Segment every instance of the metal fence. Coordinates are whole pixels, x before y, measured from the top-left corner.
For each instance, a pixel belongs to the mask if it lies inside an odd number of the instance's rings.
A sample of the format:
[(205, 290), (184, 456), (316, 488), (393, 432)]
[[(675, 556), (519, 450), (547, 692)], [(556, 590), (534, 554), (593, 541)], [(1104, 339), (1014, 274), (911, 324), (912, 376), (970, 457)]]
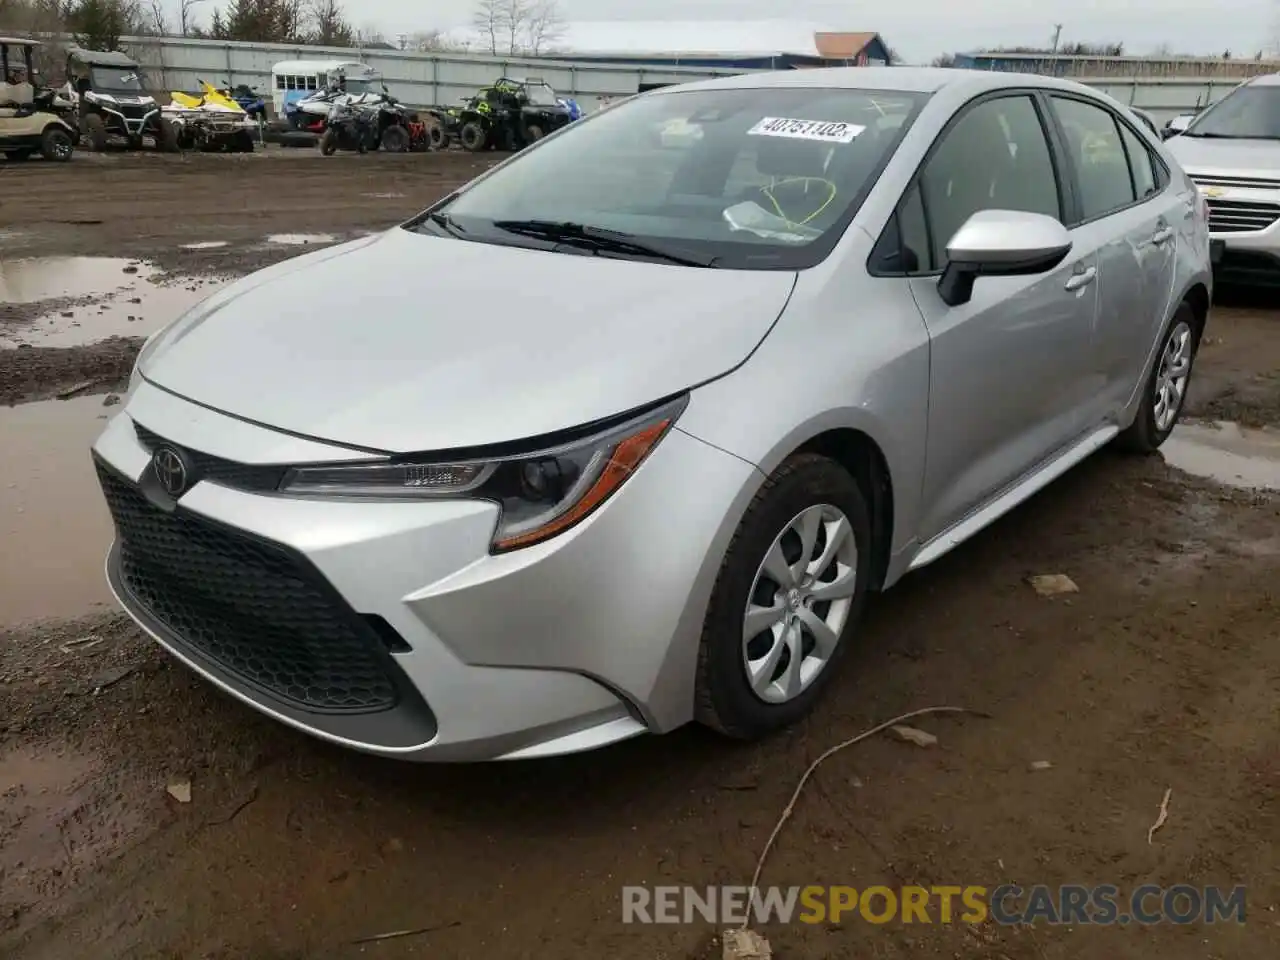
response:
[[(150, 88), (160, 95), (171, 90), (198, 91), (200, 80), (231, 85), (246, 83), (269, 95), (272, 64), (289, 59), (354, 59), (364, 61), (382, 74), (393, 96), (412, 106), (453, 104), (502, 75), (542, 77), (564, 95), (573, 97), (591, 111), (604, 99), (630, 95), (652, 85), (670, 84), (746, 72), (736, 68), (703, 68), (485, 56), (460, 53), (429, 53), (169, 38), (135, 37), (125, 39), (124, 46), (142, 63)], [(1133, 76), (1078, 76), (1073, 77), (1130, 105), (1147, 110), (1162, 122), (1178, 114), (1196, 111), (1221, 98), (1240, 82), (1242, 77), (1198, 74), (1183, 76), (1146, 73)]]
[(563, 95), (573, 97), (587, 110), (596, 109), (601, 99), (632, 95), (643, 87), (731, 75), (743, 70), (630, 65), (482, 56), (458, 53), (426, 53), (277, 44), (260, 44), (174, 38), (131, 37), (122, 42), (146, 72), (148, 86), (157, 93), (173, 90), (196, 91), (201, 79), (219, 85), (249, 84), (265, 95), (270, 92), (272, 66), (279, 61), (302, 59), (326, 60), (333, 59), (362, 60), (382, 75), (391, 94), (411, 106), (452, 105), (503, 75), (540, 77)]

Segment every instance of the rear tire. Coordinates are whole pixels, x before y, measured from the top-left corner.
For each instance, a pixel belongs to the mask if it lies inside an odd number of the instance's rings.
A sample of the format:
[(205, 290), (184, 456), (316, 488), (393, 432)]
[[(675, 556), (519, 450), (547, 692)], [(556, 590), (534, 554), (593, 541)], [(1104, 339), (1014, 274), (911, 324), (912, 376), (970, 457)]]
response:
[(84, 119), (83, 130), (93, 150), (100, 152), (107, 150), (109, 142), (109, 136), (105, 122), (100, 115), (90, 113)]
[(475, 121), (469, 121), (462, 126), (459, 132), (459, 140), (464, 149), (470, 152), (476, 153), (484, 151), (488, 145), (488, 133), (481, 124)]
[(381, 150), (390, 153), (400, 153), (408, 151), (410, 144), (410, 137), (408, 132), (403, 126), (393, 125), (388, 127), (382, 132), (381, 143)]
[(1163, 333), (1155, 362), (1143, 390), (1143, 396), (1134, 422), (1116, 438), (1116, 446), (1128, 452), (1140, 454), (1154, 454), (1170, 435), (1180, 418), (1190, 384), (1201, 333), (1196, 315), (1190, 304), (1184, 301), (1180, 305)]
[(70, 134), (64, 128), (51, 126), (44, 131), (41, 138), (40, 151), (45, 160), (53, 162), (66, 162), (70, 160), (74, 151), (74, 143)]
[(319, 145), (322, 155), (327, 156), (331, 156), (336, 152), (338, 141), (338, 136), (336, 131), (328, 128), (320, 139)]
[(439, 150), (447, 148), (448, 138), (442, 125), (439, 121), (432, 122), (428, 120), (427, 129), (427, 137), (431, 149), (435, 150)]
[[(726, 553), (707, 611), (697, 666), (695, 712), (699, 722), (735, 739), (756, 739), (799, 720), (814, 706), (835, 672), (861, 616), (870, 577), (872, 549), (870, 516), (864, 496), (855, 478), (833, 460), (814, 454), (800, 454), (785, 461), (765, 482), (744, 515)], [(797, 664), (803, 665), (796, 688), (786, 684)], [(759, 632), (747, 628), (748, 606), (752, 611)], [(809, 554), (805, 557), (802, 529), (810, 530)], [(816, 570), (817, 562), (831, 548), (831, 561)], [(792, 568), (802, 571), (799, 581), (788, 582)], [(771, 564), (776, 549), (784, 564)], [(757, 672), (754, 684), (748, 670)]]
[(544, 137), (545, 133), (542, 127), (536, 124), (527, 125), (526, 132), (526, 138), (529, 145), (533, 144)]

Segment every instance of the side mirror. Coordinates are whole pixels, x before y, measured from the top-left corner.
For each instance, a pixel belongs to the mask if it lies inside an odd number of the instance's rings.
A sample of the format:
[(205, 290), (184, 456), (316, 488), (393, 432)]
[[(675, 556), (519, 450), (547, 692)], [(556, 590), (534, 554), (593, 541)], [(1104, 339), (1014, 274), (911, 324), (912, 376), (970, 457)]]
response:
[(1066, 228), (1057, 219), (1042, 214), (1005, 210), (982, 210), (973, 214), (952, 237), (947, 247), (947, 264), (938, 283), (939, 295), (950, 306), (957, 306), (970, 301), (975, 280), (980, 276), (1023, 276), (1043, 273), (1061, 264), (1072, 247), (1072, 240)]

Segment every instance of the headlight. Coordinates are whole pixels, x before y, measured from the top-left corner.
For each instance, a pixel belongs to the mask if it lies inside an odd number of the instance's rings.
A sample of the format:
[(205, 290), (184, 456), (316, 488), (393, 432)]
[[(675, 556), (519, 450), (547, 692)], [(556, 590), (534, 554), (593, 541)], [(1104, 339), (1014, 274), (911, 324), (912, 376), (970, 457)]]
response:
[(430, 462), (406, 457), (373, 462), (295, 467), (287, 472), (280, 491), (296, 495), (352, 498), (431, 499), (486, 499), (500, 504), (501, 513), (490, 547), (496, 553), (528, 546), (558, 535), (590, 515), (621, 487), (665, 435), (686, 406), (687, 396), (622, 424), (552, 448), (514, 456), (459, 462)]

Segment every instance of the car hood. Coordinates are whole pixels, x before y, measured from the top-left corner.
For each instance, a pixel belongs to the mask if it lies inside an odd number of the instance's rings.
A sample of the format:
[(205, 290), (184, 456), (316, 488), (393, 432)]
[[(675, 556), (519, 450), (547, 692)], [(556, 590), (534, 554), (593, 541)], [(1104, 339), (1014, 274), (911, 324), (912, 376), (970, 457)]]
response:
[(138, 370), (147, 381), (205, 406), (272, 427), (344, 445), (394, 452), (441, 450), (533, 438), (628, 411), (726, 373), (746, 359), (778, 319), (795, 283), (794, 272), (734, 271), (574, 255), (429, 236), (398, 229), (284, 261), (223, 288), (156, 336), (144, 349)]
[(1196, 174), (1248, 177), (1252, 176), (1273, 177), (1280, 175), (1280, 141), (1201, 138), (1179, 135), (1164, 142), (1166, 147), (1190, 176)]

